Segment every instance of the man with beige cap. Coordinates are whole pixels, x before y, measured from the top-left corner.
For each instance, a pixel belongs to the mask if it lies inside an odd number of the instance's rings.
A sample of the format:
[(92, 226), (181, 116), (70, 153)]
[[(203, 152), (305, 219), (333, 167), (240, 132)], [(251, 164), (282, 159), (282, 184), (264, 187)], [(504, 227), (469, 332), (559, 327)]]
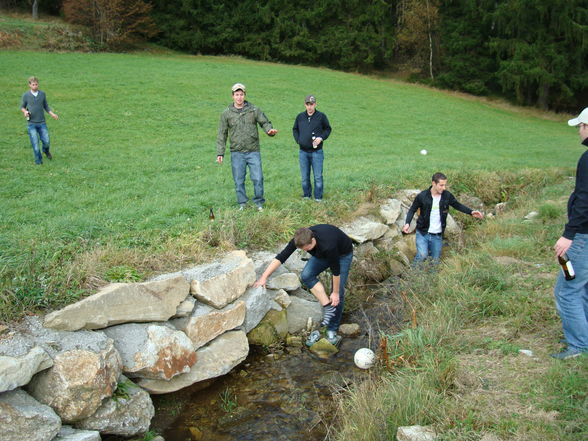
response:
[(264, 113), (257, 107), (245, 100), (246, 88), (243, 83), (236, 83), (231, 88), (233, 102), (221, 114), (217, 138), (217, 163), (222, 164), (225, 152), (227, 136), (230, 140), (231, 165), (239, 209), (243, 211), (248, 201), (245, 188), (245, 179), (248, 167), (254, 190), (254, 196), (253, 200), (258, 210), (262, 212), (265, 201), (264, 196), (263, 176), (257, 125), (258, 123), (268, 136), (274, 136), (278, 131), (274, 129), (270, 121)]
[[(584, 151), (577, 164), (575, 188), (568, 201), (567, 207), (568, 221), (565, 226), (563, 234), (557, 241), (554, 247), (556, 256), (562, 256), (566, 253), (572, 265), (575, 276), (572, 280), (566, 280), (562, 270), (559, 274), (554, 291), (556, 305), (562, 324), (563, 331), (567, 348), (559, 353), (551, 354), (553, 358), (562, 360), (572, 358), (588, 353), (588, 151)], [(585, 108), (578, 117), (568, 121), (568, 125), (578, 127), (581, 143), (588, 148), (588, 108)]]

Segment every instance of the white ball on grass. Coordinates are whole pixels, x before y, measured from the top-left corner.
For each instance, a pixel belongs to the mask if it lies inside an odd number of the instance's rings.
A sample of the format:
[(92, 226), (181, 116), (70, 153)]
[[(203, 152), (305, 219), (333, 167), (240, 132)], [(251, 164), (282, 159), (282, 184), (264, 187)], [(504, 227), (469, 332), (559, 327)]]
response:
[(357, 350), (354, 356), (354, 361), (357, 367), (361, 369), (368, 369), (372, 367), (375, 363), (376, 359), (375, 353), (371, 349), (367, 348), (361, 348)]
[(424, 155), (428, 155), (426, 154), (428, 153), (426, 149), (422, 149), (420, 152), (420, 154)]

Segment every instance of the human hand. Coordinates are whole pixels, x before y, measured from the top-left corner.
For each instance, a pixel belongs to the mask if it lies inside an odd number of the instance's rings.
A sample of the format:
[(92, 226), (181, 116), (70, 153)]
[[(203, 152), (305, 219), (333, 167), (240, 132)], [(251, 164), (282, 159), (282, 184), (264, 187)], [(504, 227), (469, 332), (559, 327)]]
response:
[(484, 217), (483, 213), (479, 212), (481, 211), (474, 210), (471, 214), (472, 216), (479, 219), (483, 219)]
[(256, 280), (252, 286), (256, 288), (259, 287), (265, 287), (265, 285), (267, 282), (266, 278), (262, 277), (260, 277), (257, 281)]
[(50, 116), (54, 119), (57, 120), (59, 119), (58, 115), (53, 112), (49, 112)]
[(275, 136), (278, 132), (278, 130), (274, 129), (269, 129), (271, 130), (267, 131), (267, 135), (270, 136)]
[(561, 256), (566, 253), (572, 244), (573, 241), (566, 238), (562, 236), (558, 240), (554, 246), (554, 248), (557, 257)]
[(216, 159), (216, 161), (218, 164), (222, 164), (223, 162), (223, 157), (224, 156), (218, 155)]
[(330, 294), (331, 305), (336, 307), (339, 303), (340, 299), (339, 294), (340, 293), (334, 292)]
[(320, 137), (317, 137), (313, 139), (313, 147), (315, 147), (315, 148), (324, 140)]
[(410, 229), (410, 223), (409, 225), (408, 223), (403, 226), (402, 231), (403, 233), (408, 234)]

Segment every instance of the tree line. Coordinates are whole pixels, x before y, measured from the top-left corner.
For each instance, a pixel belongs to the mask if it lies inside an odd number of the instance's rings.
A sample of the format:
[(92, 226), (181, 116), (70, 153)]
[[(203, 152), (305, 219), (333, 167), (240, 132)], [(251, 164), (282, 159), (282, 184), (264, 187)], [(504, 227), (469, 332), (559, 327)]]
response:
[[(67, 20), (94, 27), (107, 46), (117, 47), (136, 37), (149, 38), (171, 48), (196, 54), (223, 55), (235, 54), (259, 60), (323, 66), (346, 71), (408, 73), (409, 79), (444, 88), (480, 95), (502, 96), (520, 105), (536, 106), (544, 109), (576, 111), (588, 104), (588, 0), (299, 0), (295, 2), (279, 0), (98, 0), (0, 0), (5, 3), (40, 3), (41, 8), (60, 9)], [(107, 30), (90, 22), (106, 17), (125, 17)], [(121, 37), (112, 33), (124, 33)]]

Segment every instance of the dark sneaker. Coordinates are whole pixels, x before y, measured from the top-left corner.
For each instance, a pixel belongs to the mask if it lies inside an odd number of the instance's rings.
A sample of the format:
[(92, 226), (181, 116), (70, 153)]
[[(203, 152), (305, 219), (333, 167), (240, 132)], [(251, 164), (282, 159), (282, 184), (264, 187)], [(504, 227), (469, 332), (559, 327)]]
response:
[(578, 357), (584, 353), (581, 350), (573, 348), (568, 347), (567, 349), (559, 353), (550, 354), (552, 355), (550, 356), (556, 359), (565, 360)]
[(52, 160), (52, 154), (48, 151), (44, 153), (46, 154), (44, 155), (46, 155), (47, 159)]
[(321, 326), (327, 326), (335, 315), (336, 313), (336, 307), (335, 307), (330, 304), (323, 306), (323, 315), (321, 323)]
[(316, 331), (311, 332), (306, 341), (306, 346), (310, 347), (320, 339), (320, 333), (318, 330), (314, 330)]

